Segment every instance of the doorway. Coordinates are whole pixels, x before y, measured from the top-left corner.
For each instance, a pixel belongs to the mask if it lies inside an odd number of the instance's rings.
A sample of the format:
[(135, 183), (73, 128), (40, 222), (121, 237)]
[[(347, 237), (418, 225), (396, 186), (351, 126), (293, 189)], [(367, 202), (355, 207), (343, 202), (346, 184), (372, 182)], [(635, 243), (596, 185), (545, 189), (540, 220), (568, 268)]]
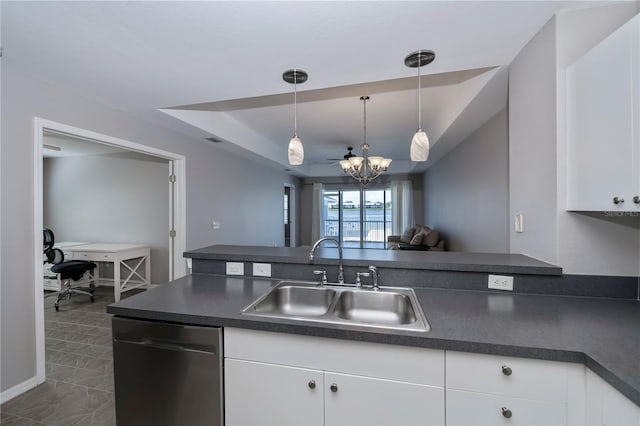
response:
[(296, 207), (295, 198), (295, 186), (286, 182), (284, 185), (283, 204), (283, 219), (284, 247), (295, 247), (296, 243), (295, 216), (296, 216), (295, 205)]
[[(34, 118), (34, 244), (35, 295), (36, 359), (36, 380), (38, 385), (45, 381), (45, 354), (43, 282), (43, 270), (41, 246), (42, 239), (44, 195), (43, 176), (43, 156), (45, 135), (59, 135), (99, 145), (126, 151), (132, 155), (143, 155), (160, 159), (167, 164), (169, 176), (164, 177), (170, 181), (167, 207), (169, 220), (166, 236), (169, 242), (168, 269), (169, 281), (186, 275), (186, 265), (182, 257), (186, 244), (186, 226), (185, 213), (186, 209), (185, 184), (185, 157), (180, 155), (109, 136), (47, 120)], [(98, 194), (88, 194), (89, 200)]]

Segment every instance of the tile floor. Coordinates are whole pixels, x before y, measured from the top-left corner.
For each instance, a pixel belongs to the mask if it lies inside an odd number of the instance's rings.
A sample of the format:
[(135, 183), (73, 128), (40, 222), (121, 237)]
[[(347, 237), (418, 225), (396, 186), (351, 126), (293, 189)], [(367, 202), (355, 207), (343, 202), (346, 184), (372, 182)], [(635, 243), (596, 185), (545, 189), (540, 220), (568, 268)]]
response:
[[(106, 306), (114, 301), (112, 288), (102, 287), (96, 289), (94, 304), (84, 295), (73, 295), (71, 300), (61, 300), (59, 313), (54, 308), (55, 296), (45, 298), (46, 382), (0, 406), (0, 422), (1, 426), (28, 425), (93, 425), (116, 425), (115, 418), (112, 350), (111, 335), (111, 315), (106, 313)], [(132, 295), (135, 290), (124, 295), (124, 297)]]

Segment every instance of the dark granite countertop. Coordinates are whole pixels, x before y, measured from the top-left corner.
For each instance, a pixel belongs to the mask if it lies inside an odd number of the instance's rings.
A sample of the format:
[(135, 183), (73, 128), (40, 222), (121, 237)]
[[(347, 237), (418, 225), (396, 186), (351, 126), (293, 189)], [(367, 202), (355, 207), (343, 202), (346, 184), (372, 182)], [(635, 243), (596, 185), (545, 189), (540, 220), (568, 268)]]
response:
[[(452, 271), (515, 274), (562, 275), (562, 268), (521, 254), (470, 253), (462, 252), (416, 251), (366, 249), (343, 249), (344, 264), (348, 266), (368, 266), (373, 261), (380, 267)], [(280, 262), (310, 264), (309, 255), (310, 247), (277, 247), (255, 246), (215, 245), (185, 252), (184, 257), (193, 259), (258, 262)], [(313, 263), (320, 265), (337, 265), (338, 253), (337, 248), (323, 247), (318, 249)]]
[(343, 325), (320, 324), (312, 322), (244, 316), (239, 312), (280, 280), (194, 274), (123, 300), (108, 306), (107, 313), (135, 318), (211, 326), (224, 326), (420, 347), (583, 363), (631, 400), (640, 406), (640, 302), (632, 300), (514, 294), (485, 291), (471, 291), (416, 288), (414, 290), (432, 328), (430, 332), (412, 332)]

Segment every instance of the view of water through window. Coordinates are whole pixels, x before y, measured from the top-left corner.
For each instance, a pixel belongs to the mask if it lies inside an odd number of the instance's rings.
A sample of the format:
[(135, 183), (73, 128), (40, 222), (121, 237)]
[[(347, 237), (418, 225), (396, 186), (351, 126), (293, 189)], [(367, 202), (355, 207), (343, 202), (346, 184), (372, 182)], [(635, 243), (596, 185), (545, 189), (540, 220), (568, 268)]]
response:
[(373, 190), (324, 191), (323, 216), (323, 236), (336, 237), (345, 248), (377, 248), (384, 249), (387, 236), (391, 234), (392, 227), (391, 220), (392, 216), (391, 195), (388, 189)]

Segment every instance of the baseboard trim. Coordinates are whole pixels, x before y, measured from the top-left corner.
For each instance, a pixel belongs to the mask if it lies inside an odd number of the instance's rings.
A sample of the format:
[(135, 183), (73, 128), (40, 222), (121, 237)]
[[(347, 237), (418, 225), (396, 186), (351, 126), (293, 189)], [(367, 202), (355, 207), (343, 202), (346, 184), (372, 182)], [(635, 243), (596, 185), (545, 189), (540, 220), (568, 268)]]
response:
[(27, 391), (32, 389), (37, 386), (37, 379), (35, 376), (0, 393), (0, 404), (3, 404)]

